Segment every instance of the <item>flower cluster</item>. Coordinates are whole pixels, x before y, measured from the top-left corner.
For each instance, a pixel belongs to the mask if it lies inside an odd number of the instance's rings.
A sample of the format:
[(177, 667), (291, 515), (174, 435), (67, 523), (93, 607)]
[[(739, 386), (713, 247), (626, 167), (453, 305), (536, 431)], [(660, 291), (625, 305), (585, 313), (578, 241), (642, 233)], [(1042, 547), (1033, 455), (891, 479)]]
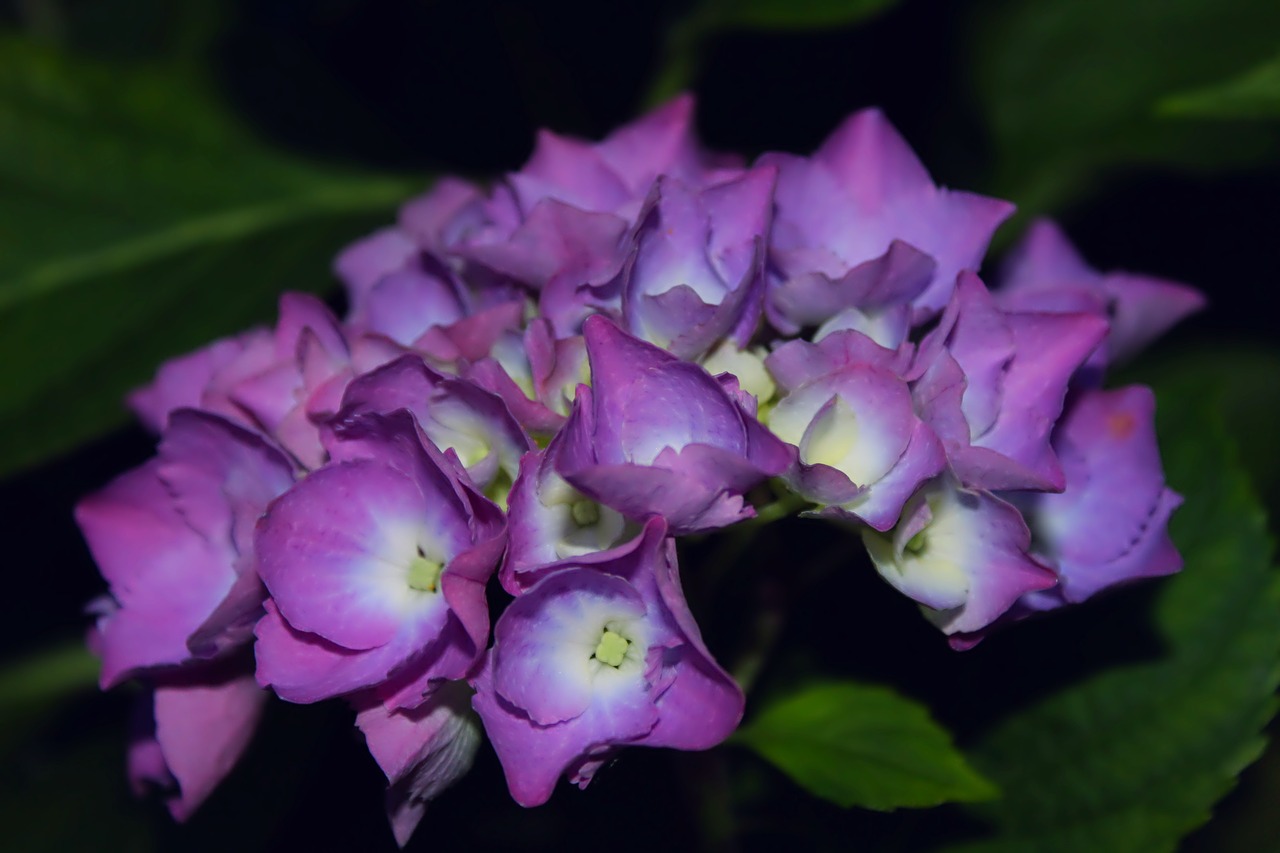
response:
[(345, 320), (308, 295), (285, 295), (275, 329), (254, 329), (169, 362), (129, 402), (160, 439), (157, 456), (81, 502), (76, 516), (110, 589), (93, 607), (104, 688), (137, 676), (147, 684), (151, 718), (129, 752), (132, 779), (162, 786), (178, 819), (194, 810), (243, 752), (269, 692), (294, 703), (343, 697), (389, 782), (388, 807), (396, 839), (405, 843), (430, 799), (468, 769), (483, 732), (499, 755), (514, 799), (525, 806), (546, 802), (561, 775), (582, 786), (624, 745), (707, 749), (731, 734), (743, 714), (743, 692), (709, 652), (683, 594), (675, 540), (753, 517), (751, 498), (767, 480), (819, 516), (855, 527), (876, 569), (962, 648), (998, 622), (1084, 599), (1106, 586), (1179, 568), (1164, 525), (1180, 498), (1164, 484), (1147, 388), (1101, 389), (1106, 370), (1201, 304), (1199, 295), (1180, 284), (1089, 269), (1052, 223), (1035, 224), (992, 290), (975, 274), (994, 231), (1013, 209), (1007, 202), (939, 188), (879, 111), (855, 113), (810, 157), (768, 153), (753, 164), (705, 151), (692, 136), (692, 100), (680, 98), (595, 144), (543, 132), (527, 165), (486, 189), (448, 178), (401, 209), (398, 223), (347, 248), (335, 262), (349, 299)]

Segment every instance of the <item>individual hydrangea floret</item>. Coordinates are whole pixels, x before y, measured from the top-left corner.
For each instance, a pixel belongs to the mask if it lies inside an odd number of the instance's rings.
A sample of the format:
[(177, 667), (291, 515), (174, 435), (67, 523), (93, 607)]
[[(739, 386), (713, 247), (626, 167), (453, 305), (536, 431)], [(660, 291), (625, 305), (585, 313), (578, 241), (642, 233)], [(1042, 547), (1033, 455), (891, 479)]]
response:
[(656, 181), (652, 200), (642, 215), (635, 250), (624, 276), (623, 314), (628, 330), (684, 359), (696, 359), (726, 337), (745, 347), (758, 327), (763, 305), (765, 237), (768, 233), (776, 171), (770, 168), (751, 169), (729, 180), (697, 190), (667, 176)]
[(947, 476), (926, 485), (907, 505), (897, 526), (887, 534), (868, 529), (863, 531), (863, 540), (878, 571), (891, 585), (926, 607), (926, 615), (948, 635), (967, 635), (987, 627), (1026, 594), (1052, 587), (1057, 582), (1053, 572), (1028, 555), (1032, 535), (1019, 512), (1010, 504), (986, 492), (966, 490)]
[(946, 462), (941, 441), (914, 412), (911, 391), (901, 374), (905, 352), (885, 349), (857, 331), (836, 332), (816, 345), (794, 340), (775, 351), (765, 363), (787, 391), (770, 411), (767, 424), (775, 434), (797, 448), (797, 463), (785, 477), (789, 485), (804, 497), (821, 505), (816, 514), (858, 519), (882, 531), (894, 526), (905, 502), (923, 482), (941, 473)]
[(419, 705), (435, 680), (463, 678), (484, 649), (490, 624), (484, 589), (506, 542), (501, 511), (464, 481), (451, 462), (421, 434), (408, 412), (387, 416), (366, 415), (344, 424), (333, 447), (334, 462), (311, 474), (272, 504), (259, 526), (256, 541), (260, 574), (271, 595), (266, 615), (257, 627), (258, 680), (289, 701), (309, 702), (383, 684), (394, 674), (407, 681), (386, 701), (399, 708)]
[(507, 608), (495, 627), (495, 640), (484, 669), (476, 679), (475, 706), (503, 766), (513, 798), (525, 807), (545, 803), (562, 773), (583, 788), (611, 753), (628, 744), (704, 750), (720, 742), (736, 728), (743, 710), (743, 693), (708, 653), (680, 589), (673, 545), (660, 518), (654, 518), (630, 547), (609, 553), (608, 558), (565, 565), (547, 574)]
[(1069, 381), (1106, 335), (1106, 320), (1088, 313), (1003, 312), (975, 274), (961, 273), (954, 296), (937, 328), (922, 342), (912, 372), (917, 410), (943, 441), (950, 466), (965, 485), (977, 489), (1031, 489), (1060, 491), (1065, 486), (1061, 469), (1050, 445), (1050, 434), (1062, 410)]
[(627, 334), (601, 315), (590, 318), (584, 329), (593, 385), (581, 387), (554, 464), (560, 474), (583, 493), (633, 519), (662, 516), (675, 534), (717, 528), (751, 516), (754, 512), (742, 499), (747, 490), (766, 478), (784, 472), (793, 460), (789, 448), (754, 419), (754, 401), (737, 390), (736, 383), (722, 384), (700, 368)]

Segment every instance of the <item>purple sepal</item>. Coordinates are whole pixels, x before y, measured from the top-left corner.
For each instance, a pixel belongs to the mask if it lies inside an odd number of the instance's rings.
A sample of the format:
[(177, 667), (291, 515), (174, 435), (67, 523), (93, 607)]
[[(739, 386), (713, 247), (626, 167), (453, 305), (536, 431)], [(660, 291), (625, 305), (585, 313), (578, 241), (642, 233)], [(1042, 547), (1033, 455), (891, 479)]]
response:
[(467, 312), (461, 288), (447, 268), (430, 257), (424, 257), (387, 274), (367, 289), (359, 302), (353, 300), (348, 315), (348, 325), (358, 333), (371, 333), (383, 335), (403, 346), (412, 346), (428, 329), (452, 325), (464, 317)]
[(151, 787), (160, 787), (171, 815), (180, 822), (189, 818), (233, 768), (250, 742), (269, 695), (255, 684), (252, 674), (227, 666), (206, 667), (164, 677), (140, 700), (146, 704), (127, 752), (127, 772), (135, 794), (142, 796)]
[(1024, 495), (1027, 515), (1037, 535), (1037, 545), (1050, 565), (1055, 566), (1061, 582), (1053, 592), (1061, 603), (1081, 602), (1104, 588), (1133, 579), (1171, 574), (1181, 568), (1181, 559), (1167, 534), (1167, 521), (1183, 499), (1165, 485), (1154, 429), (1155, 397), (1148, 387), (1133, 386), (1116, 390), (1083, 392), (1071, 402), (1053, 438), (1066, 473), (1066, 490), (1060, 494)]
[(293, 469), (281, 453), (258, 436), (213, 415), (192, 410), (173, 412), (156, 458), (120, 477), (76, 506), (76, 519), (110, 589), (113, 602), (101, 610), (96, 630), (103, 663), (101, 679), (104, 688), (118, 683), (138, 671), (157, 666), (174, 666), (217, 655), (248, 640), (252, 624), (260, 614), (263, 591), (255, 575), (251, 533), (254, 523), (270, 501), (293, 483)]
[[(801, 268), (793, 274), (783, 273), (780, 281), (769, 289), (765, 306), (771, 323), (786, 335), (793, 335), (808, 327), (821, 327), (829, 333), (828, 324), (834, 320), (842, 328), (857, 328), (885, 347), (895, 348), (906, 339), (911, 319), (910, 304), (933, 280), (937, 264), (932, 257), (899, 240), (893, 240), (884, 254), (853, 266), (842, 274), (834, 276)], [(795, 266), (799, 262), (794, 256), (787, 260)]]
[(344, 248), (335, 259), (333, 266), (334, 273), (345, 286), (349, 303), (353, 308), (362, 305), (369, 291), (384, 277), (407, 266), (420, 253), (420, 249), (408, 233), (399, 228), (392, 227), (382, 229)]
[(697, 190), (669, 177), (659, 178), (640, 218), (635, 250), (628, 263), (623, 286), (623, 316), (631, 333), (665, 348), (678, 357), (694, 360), (727, 336), (742, 348), (754, 333), (762, 312), (764, 241), (768, 233), (776, 169), (765, 167), (749, 170), (725, 182)]
[[(522, 298), (494, 303), (445, 326), (428, 327), (413, 343), (412, 348), (432, 362), (452, 372), (470, 362), (488, 357), (498, 341), (506, 335), (519, 328), (522, 322), (526, 303)], [(381, 364), (393, 359), (387, 358)]]
[[(495, 627), (495, 642), (484, 667), (474, 679), (477, 694), (472, 701), (504, 768), (512, 797), (525, 807), (545, 803), (562, 773), (584, 787), (612, 750), (627, 745), (667, 746), (686, 749), (706, 749), (727, 737), (739, 723), (744, 703), (740, 689), (708, 655), (679, 588), (673, 543), (660, 519), (655, 518), (629, 547), (616, 549), (612, 559), (550, 572), (509, 606)], [(606, 643), (606, 633), (615, 634), (612, 649)]]
[(357, 378), (347, 387), (341, 411), (336, 419), (337, 424), (367, 413), (387, 414), (403, 409), (412, 413), (425, 434), (441, 450), (453, 449), (474, 482), (482, 488), (489, 487), (501, 471), (512, 481), (517, 474), (520, 455), (533, 448), (533, 443), (500, 397), (468, 380), (444, 375), (430, 368), (418, 356), (406, 355)]
[(280, 300), (280, 317), (272, 336), (271, 351), (265, 361), (262, 353), (251, 353), (252, 357), (228, 366), (220, 382), (227, 401), (247, 413), (258, 427), (275, 439), (306, 468), (317, 468), (325, 461), (316, 422), (332, 414), (344, 386), (353, 374), (350, 352), (343, 328), (326, 306), (314, 296), (287, 292)]
[(769, 153), (758, 162), (780, 166), (772, 254), (779, 268), (819, 272), (835, 280), (850, 269), (884, 254), (894, 240), (903, 241), (934, 258), (937, 266), (930, 283), (911, 303), (917, 319), (937, 313), (947, 302), (959, 271), (978, 268), (995, 228), (1014, 211), (1011, 204), (996, 199), (938, 188), (913, 152), (878, 109), (866, 109), (848, 118), (809, 159)]
[(405, 846), (424, 814), (428, 803), (464, 775), (471, 767), (481, 739), (481, 725), (470, 705), (471, 691), (465, 682), (447, 682), (436, 688), (426, 703), (414, 709), (394, 709), (372, 695), (363, 694), (352, 700), (357, 709), (356, 724), (364, 735), (369, 750), (388, 780), (386, 807), (393, 834), (399, 847)]
[(1199, 291), (1184, 284), (1141, 275), (1117, 272), (1103, 274), (1088, 266), (1063, 233), (1052, 221), (1042, 219), (1034, 222), (1002, 267), (997, 298), (1009, 310), (1056, 312), (1089, 310), (1110, 319), (1110, 331), (1104, 344), (1090, 360), (1091, 366), (1104, 367), (1109, 363), (1126, 361), (1181, 320), (1205, 307), (1205, 298)]
[(700, 367), (679, 360), (663, 350), (628, 335), (602, 316), (588, 318), (584, 331), (594, 386), (581, 386), (554, 464), (558, 473), (585, 494), (639, 521), (653, 514), (665, 517), (674, 535), (719, 527), (754, 514), (741, 496), (753, 485), (788, 468), (794, 456), (788, 447), (760, 425), (747, 410), (754, 405), (746, 395), (729, 390)]
[(651, 185), (660, 175), (668, 175), (689, 184), (698, 184), (715, 177), (721, 170), (739, 165), (723, 155), (708, 155), (701, 150), (693, 133), (694, 98), (686, 94), (677, 97), (632, 123), (615, 131), (600, 143), (591, 143), (543, 131), (539, 132), (533, 155), (521, 171), (508, 177), (522, 211), (531, 211), (542, 199), (552, 198), (583, 210), (614, 212), (628, 219), (634, 217)]
[[(214, 382), (214, 378), (229, 365), (243, 358), (245, 351), (259, 342), (265, 343), (269, 334), (265, 329), (255, 329), (233, 338), (220, 339), (199, 350), (170, 360), (161, 365), (151, 383), (128, 394), (128, 404), (143, 424), (152, 432), (161, 433), (168, 422), (169, 414), (179, 408), (203, 408), (206, 389)], [(243, 412), (236, 411), (221, 413), (241, 422), (247, 421)]]
[(599, 285), (616, 275), (622, 264), (623, 240), (630, 227), (627, 221), (612, 214), (579, 208), (554, 199), (544, 199), (538, 203), (511, 236), (503, 241), (470, 246), (462, 251), (465, 257), (490, 269), (524, 283), (536, 290), (541, 290), (557, 277), (569, 277)]
[(764, 361), (770, 374), (783, 390), (792, 390), (820, 378), (850, 367), (869, 367), (905, 378), (912, 362), (914, 351), (909, 342), (894, 348), (886, 348), (864, 333), (853, 330), (840, 330), (815, 343), (799, 340), (789, 341), (778, 346)]
[(478, 188), (467, 182), (454, 177), (445, 177), (434, 184), (430, 191), (405, 203), (399, 210), (399, 227), (415, 241), (417, 245), (431, 253), (442, 257), (466, 242), (474, 233), (483, 232), (490, 222), (483, 196)]
[(946, 477), (926, 485), (904, 508), (900, 522), (888, 535), (869, 530), (863, 531), (863, 540), (878, 571), (890, 584), (926, 607), (926, 616), (947, 634), (972, 634), (990, 625), (1025, 594), (1051, 587), (1057, 582), (1054, 573), (1027, 554), (1031, 535), (1018, 509), (986, 492), (964, 490)]

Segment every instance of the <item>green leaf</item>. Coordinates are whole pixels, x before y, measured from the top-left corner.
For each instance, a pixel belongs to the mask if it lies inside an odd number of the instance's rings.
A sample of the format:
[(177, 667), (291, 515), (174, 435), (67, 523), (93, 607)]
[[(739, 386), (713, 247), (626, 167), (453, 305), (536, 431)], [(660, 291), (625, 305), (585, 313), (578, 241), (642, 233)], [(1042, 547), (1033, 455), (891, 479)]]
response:
[(1067, 688), (998, 728), (973, 751), (973, 762), (1003, 789), (1005, 798), (978, 811), (995, 825), (995, 838), (955, 849), (970, 853), (998, 851), (1173, 851), (1181, 837), (1208, 819), (1213, 804), (1233, 786), (1238, 773), (1260, 755), (1266, 743), (1261, 731), (1276, 710), (1274, 694), (1280, 675), (1280, 577), (1272, 566), (1272, 547), (1264, 517), (1225, 436), (1211, 384), (1194, 390), (1185, 385), (1159, 393), (1159, 428), (1169, 481), (1187, 500), (1171, 521), (1171, 533), (1185, 560), (1184, 572), (1162, 583), (1154, 611), (1155, 627), (1167, 651), (1153, 662), (1114, 668)]
[(1172, 95), (1162, 99), (1156, 107), (1159, 114), (1172, 117), (1268, 119), (1280, 118), (1280, 55), (1274, 57), (1239, 76), (1218, 84)]
[(857, 806), (888, 811), (900, 807), (928, 807), (951, 801), (976, 801), (996, 795), (992, 785), (972, 770), (952, 745), (948, 734), (931, 720), (925, 708), (884, 688), (834, 681), (807, 687), (770, 705), (734, 736), (734, 741), (750, 747), (812, 793), (844, 807)]
[(1248, 459), (1248, 474), (1254, 489), (1263, 500), (1273, 523), (1280, 517), (1280, 453), (1275, 452), (1275, 424), (1280, 421), (1280, 385), (1273, 380), (1280, 372), (1280, 348), (1263, 344), (1237, 341), (1213, 341), (1159, 353), (1126, 369), (1124, 382), (1146, 381), (1161, 388), (1164, 392), (1216, 402), (1241, 459)]
[(1034, 0), (973, 4), (968, 61), (994, 148), (995, 174), (986, 190), (1016, 200), (1024, 214), (1049, 212), (1090, 191), (1108, 170), (1126, 166), (1165, 165), (1203, 170), (1267, 162), (1275, 150), (1275, 135), (1262, 126), (1238, 128), (1187, 122), (1175, 126), (1154, 116), (1153, 105), (1166, 96), (1233, 77), (1274, 55), (1280, 24), (1280, 4), (1267, 0), (1079, 0), (1068, 3), (1047, 3)]
[(71, 699), (96, 689), (100, 665), (98, 659), (89, 652), (82, 640), (55, 646), (10, 662), (0, 669), (0, 755), (4, 755), (25, 741), (33, 729)]
[(0, 39), (0, 473), (31, 464), (123, 421), (122, 393), (151, 377), (159, 361), (256, 322), (271, 321), (276, 295), (284, 289), (322, 290), (333, 286), (328, 266), (336, 250), (386, 218), (393, 204), (418, 189), (420, 181), (373, 176), (298, 162), (265, 146), (237, 124), (200, 82), (164, 66), (122, 66), (81, 61), (11, 38)]

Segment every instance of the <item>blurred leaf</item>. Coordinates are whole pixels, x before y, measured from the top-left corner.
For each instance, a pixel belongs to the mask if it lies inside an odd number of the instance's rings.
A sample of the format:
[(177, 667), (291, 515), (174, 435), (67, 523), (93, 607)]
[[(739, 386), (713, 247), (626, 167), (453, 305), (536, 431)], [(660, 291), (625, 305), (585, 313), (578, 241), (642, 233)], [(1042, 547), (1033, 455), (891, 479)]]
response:
[(73, 735), (73, 743), (52, 746), (30, 761), (8, 763), (0, 783), (0, 816), (4, 849), (26, 853), (141, 853), (158, 850), (154, 821), (148, 820), (148, 810), (130, 799), (124, 780), (125, 770), (123, 720), (115, 721), (122, 725), (114, 731), (95, 726), (91, 735)]
[(1248, 342), (1215, 342), (1196, 345), (1172, 351), (1166, 350), (1153, 357), (1144, 359), (1125, 371), (1125, 381), (1143, 381), (1160, 387), (1165, 393), (1211, 401), (1217, 405), (1241, 459), (1246, 460), (1250, 480), (1258, 495), (1263, 498), (1273, 524), (1280, 519), (1280, 453), (1276, 452), (1276, 425), (1280, 420), (1280, 384), (1274, 380), (1280, 373), (1280, 348)]
[(644, 100), (645, 105), (652, 108), (695, 84), (701, 60), (706, 52), (706, 42), (720, 32), (738, 30), (802, 32), (853, 25), (876, 15), (895, 5), (900, 0), (699, 0), (687, 13), (668, 28), (661, 62)]
[(1128, 165), (1166, 165), (1204, 169), (1256, 163), (1273, 155), (1276, 136), (1263, 127), (1234, 128), (1192, 122), (1175, 126), (1154, 116), (1152, 107), (1164, 97), (1234, 77), (1274, 54), (1280, 25), (1280, 4), (1267, 0), (1082, 0), (1069, 3), (1046, 3), (1035, 0), (1008, 0), (973, 6), (969, 62), (994, 146), (995, 175), (987, 190), (1016, 200), (1026, 214), (1051, 211), (1089, 191), (1107, 168)]
[(844, 807), (857, 806), (888, 811), (900, 807), (928, 807), (951, 801), (973, 801), (995, 796), (995, 788), (970, 768), (951, 744), (948, 734), (930, 719), (925, 708), (886, 689), (845, 682), (830, 682), (807, 687), (770, 705), (735, 735), (734, 740), (753, 749), (812, 793)]
[(71, 644), (53, 647), (35, 655), (12, 662), (0, 670), (0, 707), (6, 712), (12, 709), (55, 700), (82, 690), (96, 687), (100, 665), (98, 659), (91, 654), (82, 641)]
[(31, 728), (42, 722), (67, 701), (82, 693), (96, 689), (100, 664), (81, 640), (70, 644), (55, 646), (33, 655), (10, 662), (0, 671), (0, 756), (29, 737)]
[(1275, 57), (1243, 74), (1220, 84), (1171, 95), (1161, 100), (1157, 106), (1159, 114), (1173, 117), (1267, 119), (1280, 118), (1280, 55)]
[(1276, 710), (1275, 691), (1280, 674), (1280, 577), (1271, 565), (1272, 549), (1264, 517), (1229, 446), (1212, 393), (1181, 386), (1161, 389), (1159, 423), (1169, 480), (1187, 499), (1171, 522), (1171, 532), (1186, 561), (1184, 572), (1164, 582), (1154, 611), (1155, 625), (1168, 651), (1157, 661), (1107, 671), (1060, 692), (1001, 726), (973, 750), (973, 761), (1005, 791), (1004, 800), (976, 809), (996, 827), (994, 839), (954, 849), (966, 853), (997, 851), (1173, 851), (1180, 838), (1209, 818), (1212, 806), (1234, 786), (1237, 774), (1260, 755), (1266, 743), (1261, 731)]
[(80, 61), (12, 38), (0, 41), (0, 473), (33, 463), (122, 421), (121, 394), (150, 377), (161, 360), (270, 317), (276, 294), (285, 289), (323, 290), (333, 283), (327, 271), (333, 252), (387, 216), (393, 204), (419, 188), (419, 181), (372, 176), (297, 162), (264, 146), (231, 119), (199, 82), (164, 67), (118, 66)]

